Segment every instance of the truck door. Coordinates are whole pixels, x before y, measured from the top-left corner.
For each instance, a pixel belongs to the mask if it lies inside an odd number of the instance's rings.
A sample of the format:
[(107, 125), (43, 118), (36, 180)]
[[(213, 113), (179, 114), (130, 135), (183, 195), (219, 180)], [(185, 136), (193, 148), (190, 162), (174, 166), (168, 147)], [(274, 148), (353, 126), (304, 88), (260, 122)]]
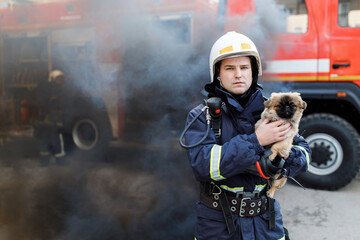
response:
[(360, 0), (332, 0), (330, 9), (331, 13), (331, 42), (330, 75), (330, 79), (334, 81), (345, 81), (360, 80), (360, 4)]
[(263, 80), (277, 81), (277, 80), (294, 82), (305, 81), (318, 81), (318, 73), (323, 73), (322, 66), (326, 60), (319, 56), (318, 47), (318, 35), (314, 17), (314, 8), (310, 1), (288, 0), (275, 0), (287, 13), (285, 28), (283, 32), (276, 35), (277, 48), (275, 54), (270, 61), (266, 61), (264, 68), (265, 75)]

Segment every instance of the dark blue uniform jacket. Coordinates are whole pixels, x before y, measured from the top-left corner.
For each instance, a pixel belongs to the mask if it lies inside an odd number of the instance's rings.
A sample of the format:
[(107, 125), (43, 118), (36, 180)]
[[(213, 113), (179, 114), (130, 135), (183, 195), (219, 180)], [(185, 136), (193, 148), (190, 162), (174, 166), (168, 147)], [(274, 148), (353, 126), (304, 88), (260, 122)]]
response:
[[(242, 107), (239, 103), (232, 95), (220, 89), (216, 88), (216, 92), (221, 94), (224, 102), (226, 102), (226, 111), (222, 111), (222, 131), (221, 138), (218, 140), (212, 130), (209, 135), (202, 144), (194, 148), (188, 149), (188, 155), (196, 180), (201, 181), (214, 181), (224, 189), (234, 192), (244, 191), (249, 192), (256, 190), (260, 191), (267, 186), (267, 181), (259, 176), (244, 172), (247, 168), (255, 164), (260, 158), (265, 149), (260, 145), (254, 132), (254, 125), (260, 118), (261, 113), (264, 109), (264, 98), (260, 90), (256, 90), (250, 97), (246, 104)], [(276, 217), (276, 228), (271, 231), (268, 228), (268, 212), (256, 217), (245, 218), (233, 215), (237, 231), (230, 236), (227, 232), (222, 212), (208, 208), (200, 203), (197, 203), (197, 219), (195, 235), (197, 240), (222, 239), (283, 239), (284, 235), (280, 208), (277, 201), (275, 201)], [(288, 175), (293, 176), (299, 173), (307, 170), (309, 162), (311, 151), (303, 136), (296, 136), (289, 158), (286, 161), (284, 166), (287, 170)], [(185, 141), (187, 145), (193, 144), (197, 142), (204, 136), (207, 126), (204, 112), (194, 123), (190, 128), (185, 135)], [(187, 120), (187, 125), (200, 112), (204, 105), (199, 105), (190, 111)]]

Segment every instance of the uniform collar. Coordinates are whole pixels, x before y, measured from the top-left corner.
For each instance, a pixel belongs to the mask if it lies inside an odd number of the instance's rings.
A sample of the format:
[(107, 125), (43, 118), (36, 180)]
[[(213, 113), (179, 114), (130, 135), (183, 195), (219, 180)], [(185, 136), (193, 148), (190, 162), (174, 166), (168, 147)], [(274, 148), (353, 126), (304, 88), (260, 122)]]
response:
[(217, 87), (215, 87), (215, 92), (223, 98), (223, 100), (227, 102), (227, 103), (238, 111), (241, 112), (243, 112), (246, 107), (254, 101), (254, 99), (258, 98), (260, 95), (262, 99), (262, 95), (260, 90), (257, 90), (250, 96), (248, 101), (243, 106), (237, 101), (233, 95), (226, 91)]
[(263, 101), (263, 97), (261, 91), (258, 89), (252, 94), (246, 104), (243, 106), (237, 101), (233, 95), (223, 89), (220, 88), (212, 83), (208, 84), (207, 83), (202, 91), (202, 94), (209, 98), (212, 97), (217, 96), (219, 97), (228, 104), (240, 112), (243, 112), (245, 107), (246, 107), (254, 101), (254, 100), (261, 99), (261, 104)]

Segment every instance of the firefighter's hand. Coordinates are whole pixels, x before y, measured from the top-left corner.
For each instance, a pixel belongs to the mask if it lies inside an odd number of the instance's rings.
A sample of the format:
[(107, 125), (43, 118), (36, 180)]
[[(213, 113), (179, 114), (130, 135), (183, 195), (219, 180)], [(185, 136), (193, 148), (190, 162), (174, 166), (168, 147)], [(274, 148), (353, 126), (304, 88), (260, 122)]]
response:
[(286, 134), (290, 129), (290, 123), (284, 124), (284, 120), (280, 120), (273, 122), (269, 123), (269, 119), (267, 119), (261, 123), (256, 130), (255, 133), (261, 146), (266, 146), (276, 142), (278, 142), (286, 139), (285, 133)]

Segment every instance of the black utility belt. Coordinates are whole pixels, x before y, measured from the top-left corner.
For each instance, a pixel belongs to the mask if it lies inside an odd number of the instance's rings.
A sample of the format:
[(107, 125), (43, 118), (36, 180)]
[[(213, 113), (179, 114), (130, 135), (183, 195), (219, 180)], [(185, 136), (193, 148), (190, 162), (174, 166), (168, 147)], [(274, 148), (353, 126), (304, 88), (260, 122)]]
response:
[(237, 214), (241, 217), (252, 217), (260, 215), (268, 211), (270, 212), (269, 225), (269, 229), (275, 229), (275, 216), (274, 199), (266, 197), (266, 187), (261, 192), (257, 191), (251, 192), (242, 192), (234, 193), (221, 188), (221, 187), (214, 182), (200, 182), (200, 202), (204, 205), (210, 208), (221, 211), (223, 212), (229, 235), (235, 231), (235, 227), (233, 219), (233, 214)]
[[(252, 217), (260, 215), (266, 212), (269, 208), (269, 203), (268, 198), (264, 195), (254, 198), (245, 197), (241, 198), (229, 196), (227, 198), (231, 212), (240, 216), (241, 217)], [(204, 193), (200, 193), (200, 202), (206, 206), (213, 209), (217, 210), (222, 211), (222, 208), (220, 204), (218, 195), (208, 195)]]

